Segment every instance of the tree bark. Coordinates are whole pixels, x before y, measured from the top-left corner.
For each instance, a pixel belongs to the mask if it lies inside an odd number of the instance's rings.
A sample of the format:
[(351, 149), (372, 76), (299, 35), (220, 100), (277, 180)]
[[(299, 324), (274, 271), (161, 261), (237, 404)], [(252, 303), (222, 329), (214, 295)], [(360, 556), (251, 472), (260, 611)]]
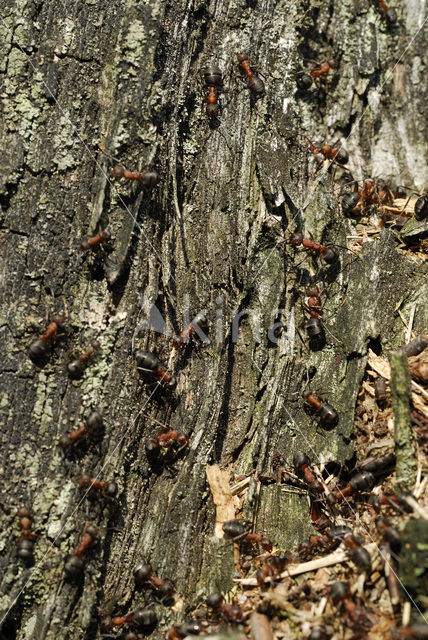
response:
[[(184, 619), (210, 591), (231, 588), (234, 573), (233, 546), (214, 536), (215, 511), (206, 476), (206, 466), (216, 463), (237, 475), (267, 476), (273, 473), (272, 458), (278, 451), (289, 465), (295, 450), (305, 449), (315, 462), (346, 461), (353, 456), (352, 435), (355, 403), (366, 364), (367, 346), (384, 353), (404, 343), (405, 319), (416, 301), (415, 330), (427, 328), (425, 262), (398, 247), (397, 232), (385, 229), (356, 256), (346, 249), (348, 235), (356, 234), (353, 221), (345, 218), (333, 193), (332, 172), (317, 171), (305, 139), (331, 145), (339, 138), (348, 151), (354, 177), (383, 176), (419, 191), (427, 186), (426, 50), (423, 3), (401, 2), (398, 25), (390, 29), (374, 0), (310, 1), (305, 0), (132, 2), (9, 2), (1, 9), (1, 158), (2, 342), (3, 346), (1, 415), (3, 430), (0, 618), (3, 638), (40, 639), (96, 638), (100, 615), (127, 611), (151, 599), (150, 591), (134, 591), (132, 572), (138, 562), (149, 560), (158, 575), (174, 580), (178, 594), (176, 612), (156, 603), (159, 638), (171, 620)], [(292, 549), (311, 528), (306, 498), (253, 479), (243, 502), (243, 514), (282, 549)], [(297, 230), (319, 242), (339, 244), (338, 268), (308, 258), (301, 266), (326, 294), (327, 345), (311, 353), (297, 331), (307, 316), (300, 305), (305, 291), (296, 266), (303, 258), (280, 239)], [(173, 333), (179, 333), (187, 304), (192, 316), (207, 308), (210, 343), (198, 349), (190, 345), (173, 353), (170, 337), (143, 328), (154, 304)], [(152, 470), (143, 443), (160, 429), (159, 422), (188, 436), (189, 448), (171, 469)], [(63, 456), (57, 445), (58, 437), (81, 423), (94, 408), (102, 412), (106, 426), (103, 443)], [(100, 542), (89, 553), (82, 581), (65, 580), (62, 559), (74, 548), (87, 520), (100, 526)], [(135, 348), (154, 351), (179, 380), (173, 392), (154, 390), (136, 372)], [(202, 105), (200, 70), (210, 62), (220, 65), (224, 78), (219, 127), (210, 126)], [(26, 348), (44, 329), (47, 315), (66, 314), (66, 337), (56, 341), (48, 364), (38, 368), (29, 359)], [(77, 479), (82, 469), (104, 478), (116, 477), (121, 492), (115, 504), (104, 506), (82, 501)], [(301, 393), (309, 385), (339, 410), (339, 426), (327, 433), (304, 411)], [(311, 66), (304, 58), (337, 59), (327, 90), (313, 88), (305, 95), (296, 91), (296, 73)], [(26, 503), (34, 513), (35, 567), (26, 567), (15, 555), (19, 534), (15, 508)], [(109, 170), (116, 162), (111, 155), (132, 170), (151, 163), (162, 178), (152, 192), (109, 177)], [(254, 104), (237, 74), (236, 52), (246, 52), (264, 75), (267, 95)], [(94, 338), (102, 344), (79, 382), (70, 381), (64, 368), (72, 353), (81, 353)], [(115, 252), (107, 257), (80, 253), (80, 240), (109, 225)], [(243, 312), (236, 343), (230, 325), (235, 314)], [(276, 340), (269, 339), (268, 330), (274, 321), (283, 321)]]

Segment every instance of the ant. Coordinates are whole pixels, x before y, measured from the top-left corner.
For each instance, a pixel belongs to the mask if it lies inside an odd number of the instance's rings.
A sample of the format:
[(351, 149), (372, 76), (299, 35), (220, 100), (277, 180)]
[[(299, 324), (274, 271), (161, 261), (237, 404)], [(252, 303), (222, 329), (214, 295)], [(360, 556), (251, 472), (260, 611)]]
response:
[(276, 575), (280, 575), (285, 568), (294, 558), (293, 554), (288, 553), (284, 555), (278, 556), (273, 556), (268, 559), (261, 567), (256, 573), (256, 579), (260, 587), (264, 586), (267, 577), (273, 577)]
[(303, 306), (305, 310), (309, 312), (311, 318), (301, 325), (305, 328), (310, 341), (320, 343), (325, 341), (325, 333), (321, 318), (322, 318), (322, 305), (319, 288), (317, 285), (311, 285), (306, 288), (306, 293), (307, 299)]
[(298, 78), (296, 82), (299, 89), (304, 90), (308, 90), (311, 86), (313, 81), (318, 88), (318, 84), (317, 80), (324, 74), (326, 74), (331, 70), (337, 69), (339, 65), (336, 61), (331, 59), (323, 63), (319, 64), (315, 67), (308, 73), (302, 73)]
[(371, 563), (370, 555), (367, 550), (362, 547), (358, 538), (353, 535), (351, 529), (345, 525), (341, 525), (331, 528), (329, 536), (333, 542), (339, 541), (344, 543), (344, 544), (350, 552), (350, 558), (357, 566), (364, 570), (370, 567)]
[(387, 185), (380, 187), (376, 185), (375, 181), (371, 179), (363, 180), (361, 189), (358, 188), (358, 182), (355, 182), (354, 187), (354, 192), (351, 192), (344, 195), (341, 202), (342, 208), (345, 215), (352, 211), (360, 204), (363, 206), (378, 205), (392, 205), (395, 198), (401, 197), (401, 191), (393, 190)]
[(379, 458), (370, 457), (357, 463), (355, 468), (359, 471), (367, 471), (373, 473), (375, 476), (384, 474), (390, 472), (396, 463), (396, 458), (395, 454), (390, 453), (383, 456)]
[(109, 616), (102, 618), (99, 624), (100, 630), (105, 633), (108, 633), (112, 631), (114, 627), (118, 627), (124, 624), (130, 624), (135, 628), (139, 629), (143, 628), (152, 627), (157, 623), (157, 619), (155, 611), (149, 607), (145, 608), (139, 607), (124, 616), (117, 616), (113, 617)]
[(103, 420), (101, 415), (96, 410), (89, 415), (86, 421), (79, 428), (61, 436), (58, 442), (58, 446), (64, 449), (69, 447), (83, 435), (88, 434), (89, 436), (96, 437), (102, 432), (103, 426)]
[(176, 384), (176, 380), (174, 376), (165, 369), (159, 366), (159, 362), (154, 353), (146, 351), (137, 351), (135, 355), (137, 362), (137, 367), (145, 372), (153, 374), (159, 381), (163, 383), (168, 387), (173, 388)]
[(218, 614), (220, 615), (229, 622), (235, 623), (239, 623), (243, 621), (243, 612), (240, 606), (236, 604), (225, 604), (223, 595), (219, 592), (215, 592), (208, 597), (206, 602), (208, 607), (212, 609)]
[(374, 386), (375, 398), (378, 405), (382, 410), (387, 406), (388, 400), (386, 381), (386, 379), (379, 375), (374, 382)]
[(68, 363), (67, 368), (68, 373), (70, 378), (74, 379), (78, 379), (82, 376), (88, 360), (93, 354), (96, 350), (100, 348), (100, 343), (96, 341), (92, 343), (82, 355), (78, 358), (74, 359)]
[(37, 362), (44, 359), (48, 354), (50, 347), (50, 342), (55, 336), (65, 321), (65, 315), (60, 316), (56, 316), (52, 319), (44, 333), (38, 339), (31, 343), (28, 349), (28, 355), (33, 362)]
[(396, 23), (398, 18), (396, 10), (392, 8), (389, 8), (385, 1), (386, 0), (377, 0), (378, 4), (386, 19), (389, 24), (392, 25)]
[(259, 543), (264, 550), (270, 553), (273, 547), (272, 542), (268, 538), (256, 533), (246, 533), (244, 526), (239, 520), (232, 520), (224, 523), (222, 528), (226, 536), (232, 538), (237, 538), (241, 539), (245, 542), (255, 543)]
[(329, 504), (334, 504), (340, 501), (354, 493), (365, 491), (370, 491), (376, 483), (376, 479), (375, 474), (369, 471), (363, 470), (352, 477), (347, 485), (342, 489), (334, 493), (331, 493), (328, 497)]
[(337, 149), (326, 144), (320, 145), (316, 143), (309, 143), (308, 151), (315, 155), (319, 154), (323, 155), (327, 159), (332, 161), (332, 162), (341, 166), (345, 165), (349, 159), (349, 155), (347, 151), (341, 148)]
[(384, 494), (382, 497), (374, 495), (370, 496), (369, 503), (375, 509), (380, 509), (381, 506), (389, 506), (396, 510), (400, 512), (413, 513), (413, 508), (406, 498), (414, 497), (408, 493), (402, 492), (397, 494)]
[(189, 339), (191, 335), (195, 333), (197, 328), (201, 329), (206, 326), (207, 322), (205, 311), (202, 311), (197, 314), (188, 327), (181, 332), (177, 339), (173, 340), (173, 346), (177, 349), (181, 348)]
[(289, 244), (295, 247), (302, 246), (307, 249), (316, 253), (320, 259), (324, 259), (327, 264), (331, 264), (337, 261), (339, 256), (338, 252), (335, 248), (322, 245), (313, 241), (312, 239), (304, 238), (302, 234), (297, 232), (292, 234), (289, 239)]
[(217, 118), (219, 114), (219, 93), (221, 92), (223, 84), (223, 77), (220, 68), (214, 64), (209, 64), (203, 71), (204, 82), (203, 87), (205, 92), (204, 99), (206, 103), (206, 115), (211, 119)]
[(34, 561), (34, 556), (33, 554), (35, 534), (31, 532), (32, 522), (32, 514), (28, 507), (24, 506), (18, 508), (17, 513), (19, 519), (19, 525), (22, 531), (22, 534), (17, 544), (17, 556), (26, 561)]
[(324, 428), (329, 430), (335, 427), (339, 420), (339, 416), (336, 410), (331, 405), (327, 403), (310, 391), (305, 391), (301, 394), (304, 399), (306, 406), (310, 407), (311, 410), (318, 415), (320, 425)]
[(86, 528), (77, 547), (73, 553), (67, 555), (64, 562), (64, 570), (68, 577), (72, 578), (77, 576), (82, 573), (84, 566), (84, 562), (82, 557), (89, 547), (93, 545), (98, 535), (98, 529), (92, 525), (86, 526)]
[(381, 517), (376, 519), (376, 525), (378, 530), (382, 535), (384, 540), (390, 547), (396, 551), (400, 549), (402, 541), (401, 540), (401, 536), (399, 532), (395, 527), (391, 526), (389, 521), (385, 518)]
[(127, 170), (123, 165), (117, 165), (110, 170), (111, 177), (117, 179), (124, 178), (130, 180), (135, 180), (141, 183), (144, 187), (152, 188), (157, 185), (160, 179), (159, 175), (155, 170), (150, 170), (143, 172), (134, 172)]
[(335, 605), (341, 605), (346, 612), (348, 618), (355, 624), (360, 625), (367, 626), (368, 620), (366, 612), (363, 608), (355, 604), (350, 595), (348, 583), (339, 581), (333, 584), (330, 593), (332, 600)]
[(89, 473), (84, 473), (77, 479), (78, 483), (82, 486), (87, 486), (91, 489), (94, 488), (102, 491), (102, 493), (105, 498), (112, 499), (116, 497), (118, 492), (118, 487), (117, 483), (111, 480), (106, 482), (102, 482), (96, 478), (91, 477)]
[(314, 474), (310, 467), (310, 459), (304, 452), (298, 451), (293, 455), (293, 464), (296, 474), (302, 476), (310, 491), (322, 492), (324, 491), (323, 487)]
[(416, 201), (414, 207), (414, 217), (418, 220), (422, 220), (428, 217), (428, 195), (421, 195)]
[(249, 61), (247, 54), (237, 54), (238, 63), (244, 72), (244, 76), (239, 77), (247, 79), (247, 86), (253, 99), (256, 100), (261, 97), (265, 94), (265, 86), (263, 82), (252, 70)]
[(145, 447), (147, 456), (153, 458), (158, 458), (161, 452), (160, 447), (161, 447), (168, 453), (172, 452), (177, 444), (179, 448), (177, 453), (186, 447), (188, 443), (187, 439), (184, 435), (177, 432), (178, 431), (170, 430), (172, 431), (162, 432), (153, 438), (146, 441)]
[(135, 583), (139, 586), (147, 582), (150, 582), (154, 588), (158, 590), (162, 595), (170, 597), (174, 591), (174, 586), (169, 579), (162, 579), (154, 575), (150, 564), (140, 564), (135, 568), (133, 572)]
[(318, 549), (327, 547), (328, 549), (331, 545), (331, 541), (328, 535), (324, 534), (320, 536), (318, 535), (312, 535), (306, 540), (301, 543), (298, 548), (298, 552), (299, 556), (307, 557), (314, 548)]
[(167, 636), (167, 640), (181, 640), (189, 635), (199, 635), (202, 629), (202, 627), (200, 623), (194, 620), (190, 620), (183, 623), (178, 623), (174, 624), (168, 632)]
[(91, 237), (86, 240), (84, 240), (80, 243), (80, 247), (81, 251), (87, 251), (95, 247), (101, 243), (107, 242), (111, 237), (110, 232), (106, 229), (99, 232), (99, 233)]
[(327, 640), (327, 636), (325, 628), (320, 626), (315, 626), (312, 630), (307, 640)]

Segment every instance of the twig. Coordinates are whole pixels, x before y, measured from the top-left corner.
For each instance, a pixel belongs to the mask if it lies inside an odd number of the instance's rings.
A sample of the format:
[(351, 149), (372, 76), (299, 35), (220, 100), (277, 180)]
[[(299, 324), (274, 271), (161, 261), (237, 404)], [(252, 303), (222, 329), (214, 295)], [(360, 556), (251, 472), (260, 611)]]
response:
[(417, 302), (414, 302), (411, 309), (406, 337), (406, 344), (410, 342), (415, 313), (417, 305)]
[(415, 481), (416, 465), (415, 454), (413, 444), (413, 435), (411, 425), (411, 381), (409, 367), (407, 357), (405, 353), (399, 351), (395, 351), (390, 355), (391, 375), (391, 380), (390, 384), (394, 417), (394, 434), (396, 461), (396, 475), (397, 479), (405, 488), (409, 489), (413, 486)]
[[(349, 554), (345, 551), (339, 551), (317, 559), (295, 565), (289, 565), (286, 571), (280, 574), (280, 578), (285, 578), (290, 576), (294, 576), (313, 571), (333, 565), (342, 563), (349, 559)], [(245, 578), (241, 579), (236, 579), (233, 581), (239, 583), (245, 586), (257, 586), (258, 584), (256, 578)], [(377, 543), (371, 543), (363, 547), (369, 552), (370, 556), (377, 548)], [(266, 582), (272, 581), (272, 578), (267, 577)]]
[(273, 640), (273, 635), (271, 629), (269, 620), (266, 615), (255, 612), (251, 613), (250, 620), (249, 620), (251, 632), (254, 640)]

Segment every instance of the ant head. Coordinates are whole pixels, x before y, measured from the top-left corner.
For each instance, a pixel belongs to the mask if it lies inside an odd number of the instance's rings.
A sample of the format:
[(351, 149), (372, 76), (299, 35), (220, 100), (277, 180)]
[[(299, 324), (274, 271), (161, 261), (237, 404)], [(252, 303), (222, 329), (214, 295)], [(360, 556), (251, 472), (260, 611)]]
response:
[(77, 379), (81, 377), (83, 373), (85, 368), (85, 364), (78, 359), (73, 360), (67, 364), (67, 368), (68, 374), (71, 379)]
[(305, 91), (310, 89), (313, 81), (311, 75), (304, 73), (303, 74), (297, 77), (296, 82), (298, 89)]
[(94, 432), (101, 429), (103, 426), (103, 419), (100, 413), (96, 411), (93, 411), (88, 417), (86, 420), (86, 424), (89, 430)]
[(385, 12), (385, 16), (389, 24), (392, 25), (396, 24), (398, 18), (396, 10), (392, 8), (388, 8)]
[(135, 582), (138, 585), (143, 584), (152, 573), (152, 568), (150, 564), (139, 564), (134, 570), (133, 574)]
[(80, 575), (83, 571), (84, 567), (84, 563), (82, 559), (75, 555), (71, 554), (66, 557), (64, 563), (64, 570), (68, 578), (74, 578)]
[(340, 581), (333, 584), (331, 588), (331, 596), (334, 603), (336, 604), (349, 593), (349, 585), (345, 582)]

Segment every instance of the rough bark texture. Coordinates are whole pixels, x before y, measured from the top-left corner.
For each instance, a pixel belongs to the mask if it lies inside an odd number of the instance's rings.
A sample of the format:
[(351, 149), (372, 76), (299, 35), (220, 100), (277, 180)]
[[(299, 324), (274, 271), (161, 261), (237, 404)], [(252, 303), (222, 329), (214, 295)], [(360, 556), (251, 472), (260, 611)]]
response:
[[(304, 319), (301, 302), (305, 287), (297, 282), (294, 252), (278, 238), (298, 229), (318, 240), (344, 246), (353, 228), (332, 196), (331, 174), (316, 172), (305, 137), (320, 142), (345, 141), (354, 175), (389, 177), (417, 190), (427, 188), (426, 31), (413, 39), (423, 21), (423, 1), (406, 0), (400, 5), (398, 26), (390, 30), (373, 0), (156, 1), (66, 2), (10, 0), (2, 3), (0, 24), (1, 122), (1, 333), (4, 355), (1, 367), (2, 466), (1, 531), (2, 569), (0, 608), (4, 638), (35, 639), (95, 638), (100, 611), (127, 611), (151, 596), (133, 592), (132, 568), (144, 558), (176, 583), (181, 612), (155, 605), (162, 625), (185, 615), (211, 590), (230, 588), (234, 570), (232, 546), (213, 536), (215, 515), (204, 468), (215, 461), (239, 474), (272, 474), (272, 454), (279, 450), (289, 464), (296, 449), (305, 449), (315, 461), (351, 459), (353, 413), (369, 345), (384, 352), (403, 344), (406, 329), (400, 316), (408, 318), (412, 304), (427, 298), (426, 269), (419, 259), (398, 249), (389, 229), (366, 245), (358, 258), (341, 248), (339, 269), (308, 260), (303, 265), (329, 295), (326, 305), (327, 346), (310, 354), (295, 329)], [(244, 513), (281, 548), (292, 548), (310, 528), (306, 498), (283, 492), (280, 485), (253, 486), (244, 503)], [(171, 358), (170, 338), (143, 329), (151, 306), (155, 303), (174, 332), (180, 331), (187, 295), (192, 313), (208, 308), (211, 342), (200, 350), (188, 347)], [(144, 439), (159, 431), (155, 419), (184, 433), (191, 439), (188, 454), (176, 464), (177, 473), (152, 471), (145, 454)], [(57, 438), (86, 417), (93, 407), (105, 415), (106, 433), (101, 445), (64, 457), (56, 445)], [(154, 350), (179, 378), (174, 394), (154, 392), (138, 377), (132, 347)], [(64, 580), (63, 557), (74, 547), (87, 519), (101, 526), (100, 544), (90, 553), (83, 581), (74, 584)], [(210, 61), (219, 62), (228, 91), (222, 95), (221, 126), (210, 128), (201, 103), (200, 70)], [(115, 507), (101, 508), (81, 501), (76, 479), (81, 469), (117, 479), (122, 491)], [(57, 342), (46, 367), (34, 367), (25, 352), (31, 340), (44, 330), (46, 315), (66, 311), (66, 338)], [(333, 58), (340, 62), (326, 92), (313, 88), (306, 96), (296, 93), (296, 74), (306, 58)], [(150, 193), (123, 181), (111, 184), (107, 174), (112, 162), (100, 148), (135, 170), (151, 160), (161, 175), (160, 185)], [(340, 413), (340, 426), (326, 434), (303, 409), (301, 395), (310, 374), (312, 389), (318, 389)], [(17, 524), (16, 507), (27, 503), (34, 512), (36, 566), (28, 569), (16, 558)], [(236, 73), (236, 52), (245, 51), (265, 75), (267, 95), (254, 106)], [(79, 251), (80, 239), (109, 224), (116, 251), (103, 266)], [(63, 369), (71, 352), (80, 352), (96, 336), (102, 347), (79, 382), (71, 382)], [(235, 310), (252, 312), (242, 319), (236, 345), (229, 324)], [(268, 340), (266, 331), (274, 319), (284, 321), (277, 345)], [(427, 329), (427, 306), (417, 305), (414, 328)], [(223, 313), (223, 341), (216, 342), (216, 311)], [(259, 318), (261, 336), (253, 332)]]

